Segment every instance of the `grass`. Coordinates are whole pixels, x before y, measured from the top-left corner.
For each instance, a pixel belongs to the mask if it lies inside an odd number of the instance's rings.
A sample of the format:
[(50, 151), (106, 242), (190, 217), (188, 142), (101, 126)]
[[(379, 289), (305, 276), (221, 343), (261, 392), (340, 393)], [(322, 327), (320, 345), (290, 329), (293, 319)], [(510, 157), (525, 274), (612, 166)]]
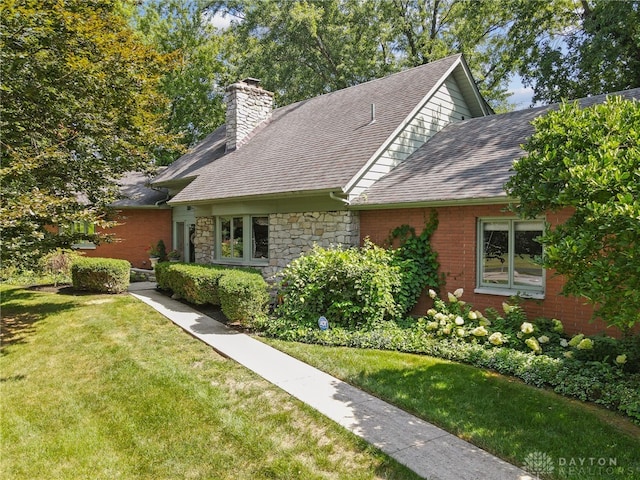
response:
[(0, 396), (2, 404), (0, 422), (0, 479), (130, 479), (240, 479), (321, 479), (416, 479), (414, 474), (385, 455), (241, 366), (214, 353), (211, 349), (184, 333), (155, 311), (127, 295), (79, 295), (2, 287), (2, 351), (0, 357)]
[[(426, 356), (395, 352), (312, 345), (261, 338), (267, 343), (428, 421), (516, 465), (524, 465), (528, 455), (542, 452), (555, 460), (554, 474), (547, 477), (557, 479), (640, 479), (640, 428), (616, 413), (526, 385), (520, 381), (473, 367)], [(607, 469), (598, 467), (604, 460)]]

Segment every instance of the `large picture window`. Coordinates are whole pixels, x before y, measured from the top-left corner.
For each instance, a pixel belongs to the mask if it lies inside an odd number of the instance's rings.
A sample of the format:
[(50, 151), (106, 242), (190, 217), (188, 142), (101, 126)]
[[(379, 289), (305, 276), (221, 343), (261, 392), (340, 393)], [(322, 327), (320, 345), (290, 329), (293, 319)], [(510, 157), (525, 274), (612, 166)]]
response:
[(219, 260), (243, 263), (265, 263), (268, 259), (268, 217), (260, 216), (242, 215), (244, 216), (225, 216), (217, 217), (216, 240), (216, 255)]
[(518, 294), (534, 294), (531, 296), (539, 296), (544, 293), (544, 269), (536, 262), (542, 257), (542, 246), (536, 239), (542, 235), (544, 228), (544, 221), (527, 221), (504, 219), (480, 220), (478, 230), (478, 287), (479, 293)]

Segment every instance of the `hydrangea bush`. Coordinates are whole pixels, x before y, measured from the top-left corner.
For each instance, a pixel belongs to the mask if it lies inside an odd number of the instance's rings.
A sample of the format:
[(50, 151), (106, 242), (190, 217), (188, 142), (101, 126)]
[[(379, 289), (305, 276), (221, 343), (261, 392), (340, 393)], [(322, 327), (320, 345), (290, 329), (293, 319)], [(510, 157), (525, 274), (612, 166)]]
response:
[(462, 288), (441, 298), (432, 289), (428, 292), (434, 303), (422, 318), (414, 319), (397, 319), (384, 322), (371, 322), (362, 324), (357, 328), (344, 324), (331, 324), (329, 329), (324, 331), (306, 322), (297, 322), (291, 317), (274, 317), (259, 326), (264, 334), (286, 340), (337, 346), (383, 349), (425, 354), (440, 358), (467, 363), (517, 377), (530, 385), (553, 388), (557, 393), (597, 403), (627, 415), (640, 425), (640, 335), (618, 339), (604, 336), (566, 335), (561, 321), (557, 319), (528, 319), (523, 309), (514, 301), (503, 303), (501, 311), (489, 308), (483, 313), (464, 301)]

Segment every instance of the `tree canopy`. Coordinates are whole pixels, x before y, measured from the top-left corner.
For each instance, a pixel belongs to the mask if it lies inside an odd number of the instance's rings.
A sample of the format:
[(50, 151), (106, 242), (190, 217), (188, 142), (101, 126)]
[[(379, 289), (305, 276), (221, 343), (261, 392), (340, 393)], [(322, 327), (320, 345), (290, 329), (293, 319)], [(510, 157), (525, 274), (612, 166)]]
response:
[(276, 92), (279, 104), (286, 104), (383, 76), (394, 71), (423, 64), (457, 53), (464, 53), (484, 96), (496, 107), (506, 108), (508, 80), (520, 67), (520, 60), (529, 47), (549, 33), (558, 31), (564, 25), (555, 18), (560, 5), (568, 6), (573, 0), (540, 1), (536, 0), (504, 0), (500, 2), (441, 0), (426, 1), (410, 0), (317, 0), (313, 1), (269, 0), (219, 0), (210, 2), (208, 11), (231, 14), (233, 19), (228, 33), (236, 38), (234, 47), (238, 53), (234, 63), (241, 75), (258, 77), (262, 79), (266, 88)]
[(640, 1), (582, 0), (558, 10), (558, 21), (565, 28), (554, 35), (553, 31), (540, 41), (531, 44), (520, 70), (525, 84), (534, 87), (534, 101), (554, 102), (619, 91), (640, 86)]
[(565, 208), (572, 208), (573, 214), (565, 223), (547, 231), (540, 240), (544, 246), (544, 265), (567, 277), (564, 293), (585, 297), (597, 306), (597, 313), (609, 324), (626, 329), (640, 322), (640, 102), (615, 96), (601, 104), (582, 109), (577, 103), (563, 103), (559, 109), (534, 120), (535, 133), (523, 147), (528, 154), (514, 164), (515, 174), (505, 186), (508, 194), (520, 200), (512, 208), (522, 216), (528, 218)]
[[(177, 68), (167, 71), (160, 81), (160, 91), (170, 99), (170, 110), (166, 126), (167, 132), (178, 135), (182, 143), (187, 146), (192, 146), (224, 122), (224, 88), (238, 79), (229, 77), (231, 67), (225, 57), (230, 51), (231, 38), (216, 29), (212, 23), (211, 15), (207, 11), (208, 0), (149, 0), (138, 9), (131, 11), (130, 18), (135, 29), (142, 33), (146, 43), (161, 53), (174, 55)], [(161, 159), (161, 163), (171, 163), (172, 157)]]
[(160, 151), (175, 148), (171, 138), (164, 134), (163, 116), (166, 112), (166, 99), (156, 90), (161, 74), (170, 67), (169, 60), (141, 43), (134, 32), (127, 26), (115, 0), (14, 0), (2, 2), (0, 28), (0, 127), (2, 131), (0, 155), (3, 203), (0, 207), (0, 223), (3, 233), (2, 261), (5, 266), (17, 263), (24, 264), (56, 246), (68, 246), (82, 235), (79, 229), (64, 229), (58, 234), (48, 227), (78, 222), (105, 223), (107, 206), (117, 198), (118, 188), (114, 181), (125, 172), (152, 168)]

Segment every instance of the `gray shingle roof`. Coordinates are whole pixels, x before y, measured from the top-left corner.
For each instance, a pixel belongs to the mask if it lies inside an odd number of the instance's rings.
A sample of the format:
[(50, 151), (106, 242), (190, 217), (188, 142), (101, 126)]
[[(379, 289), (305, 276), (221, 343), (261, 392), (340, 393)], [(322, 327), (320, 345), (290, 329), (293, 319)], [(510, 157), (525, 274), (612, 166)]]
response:
[(197, 176), (200, 170), (216, 159), (222, 157), (225, 153), (226, 134), (224, 125), (215, 130), (199, 143), (193, 147), (185, 154), (166, 168), (152, 180), (155, 185), (161, 185), (183, 180), (191, 179)]
[[(514, 160), (526, 154), (520, 147), (533, 132), (531, 121), (551, 109), (558, 108), (556, 104), (543, 107), (472, 119), (448, 125), (391, 172), (377, 182), (351, 204), (358, 207), (371, 206), (385, 206), (406, 204), (507, 198), (502, 186), (512, 174), (511, 169)], [(586, 106), (604, 102), (606, 95), (600, 95), (579, 100), (582, 106)], [(640, 98), (640, 88), (617, 93), (627, 98)]]
[[(462, 60), (459, 54), (429, 64), (287, 106), (274, 110), (272, 118), (257, 129), (251, 140), (237, 150), (216, 158), (218, 143), (212, 141), (208, 147), (205, 142), (194, 149), (191, 169), (198, 172), (198, 177), (181, 191), (172, 201), (180, 203), (294, 192), (332, 190), (342, 189), (376, 151), (451, 68)], [(204, 161), (215, 159), (197, 171), (195, 157)], [(376, 122), (370, 124), (371, 104), (376, 104)], [(169, 171), (155, 181), (169, 179), (173, 171)], [(185, 167), (172, 165), (174, 173)]]
[(163, 189), (152, 189), (149, 185), (149, 178), (146, 174), (138, 172), (128, 172), (120, 178), (117, 182), (120, 187), (120, 191), (122, 198), (114, 202), (111, 206), (121, 208), (134, 208), (155, 207), (157, 204), (167, 200), (167, 191)]

